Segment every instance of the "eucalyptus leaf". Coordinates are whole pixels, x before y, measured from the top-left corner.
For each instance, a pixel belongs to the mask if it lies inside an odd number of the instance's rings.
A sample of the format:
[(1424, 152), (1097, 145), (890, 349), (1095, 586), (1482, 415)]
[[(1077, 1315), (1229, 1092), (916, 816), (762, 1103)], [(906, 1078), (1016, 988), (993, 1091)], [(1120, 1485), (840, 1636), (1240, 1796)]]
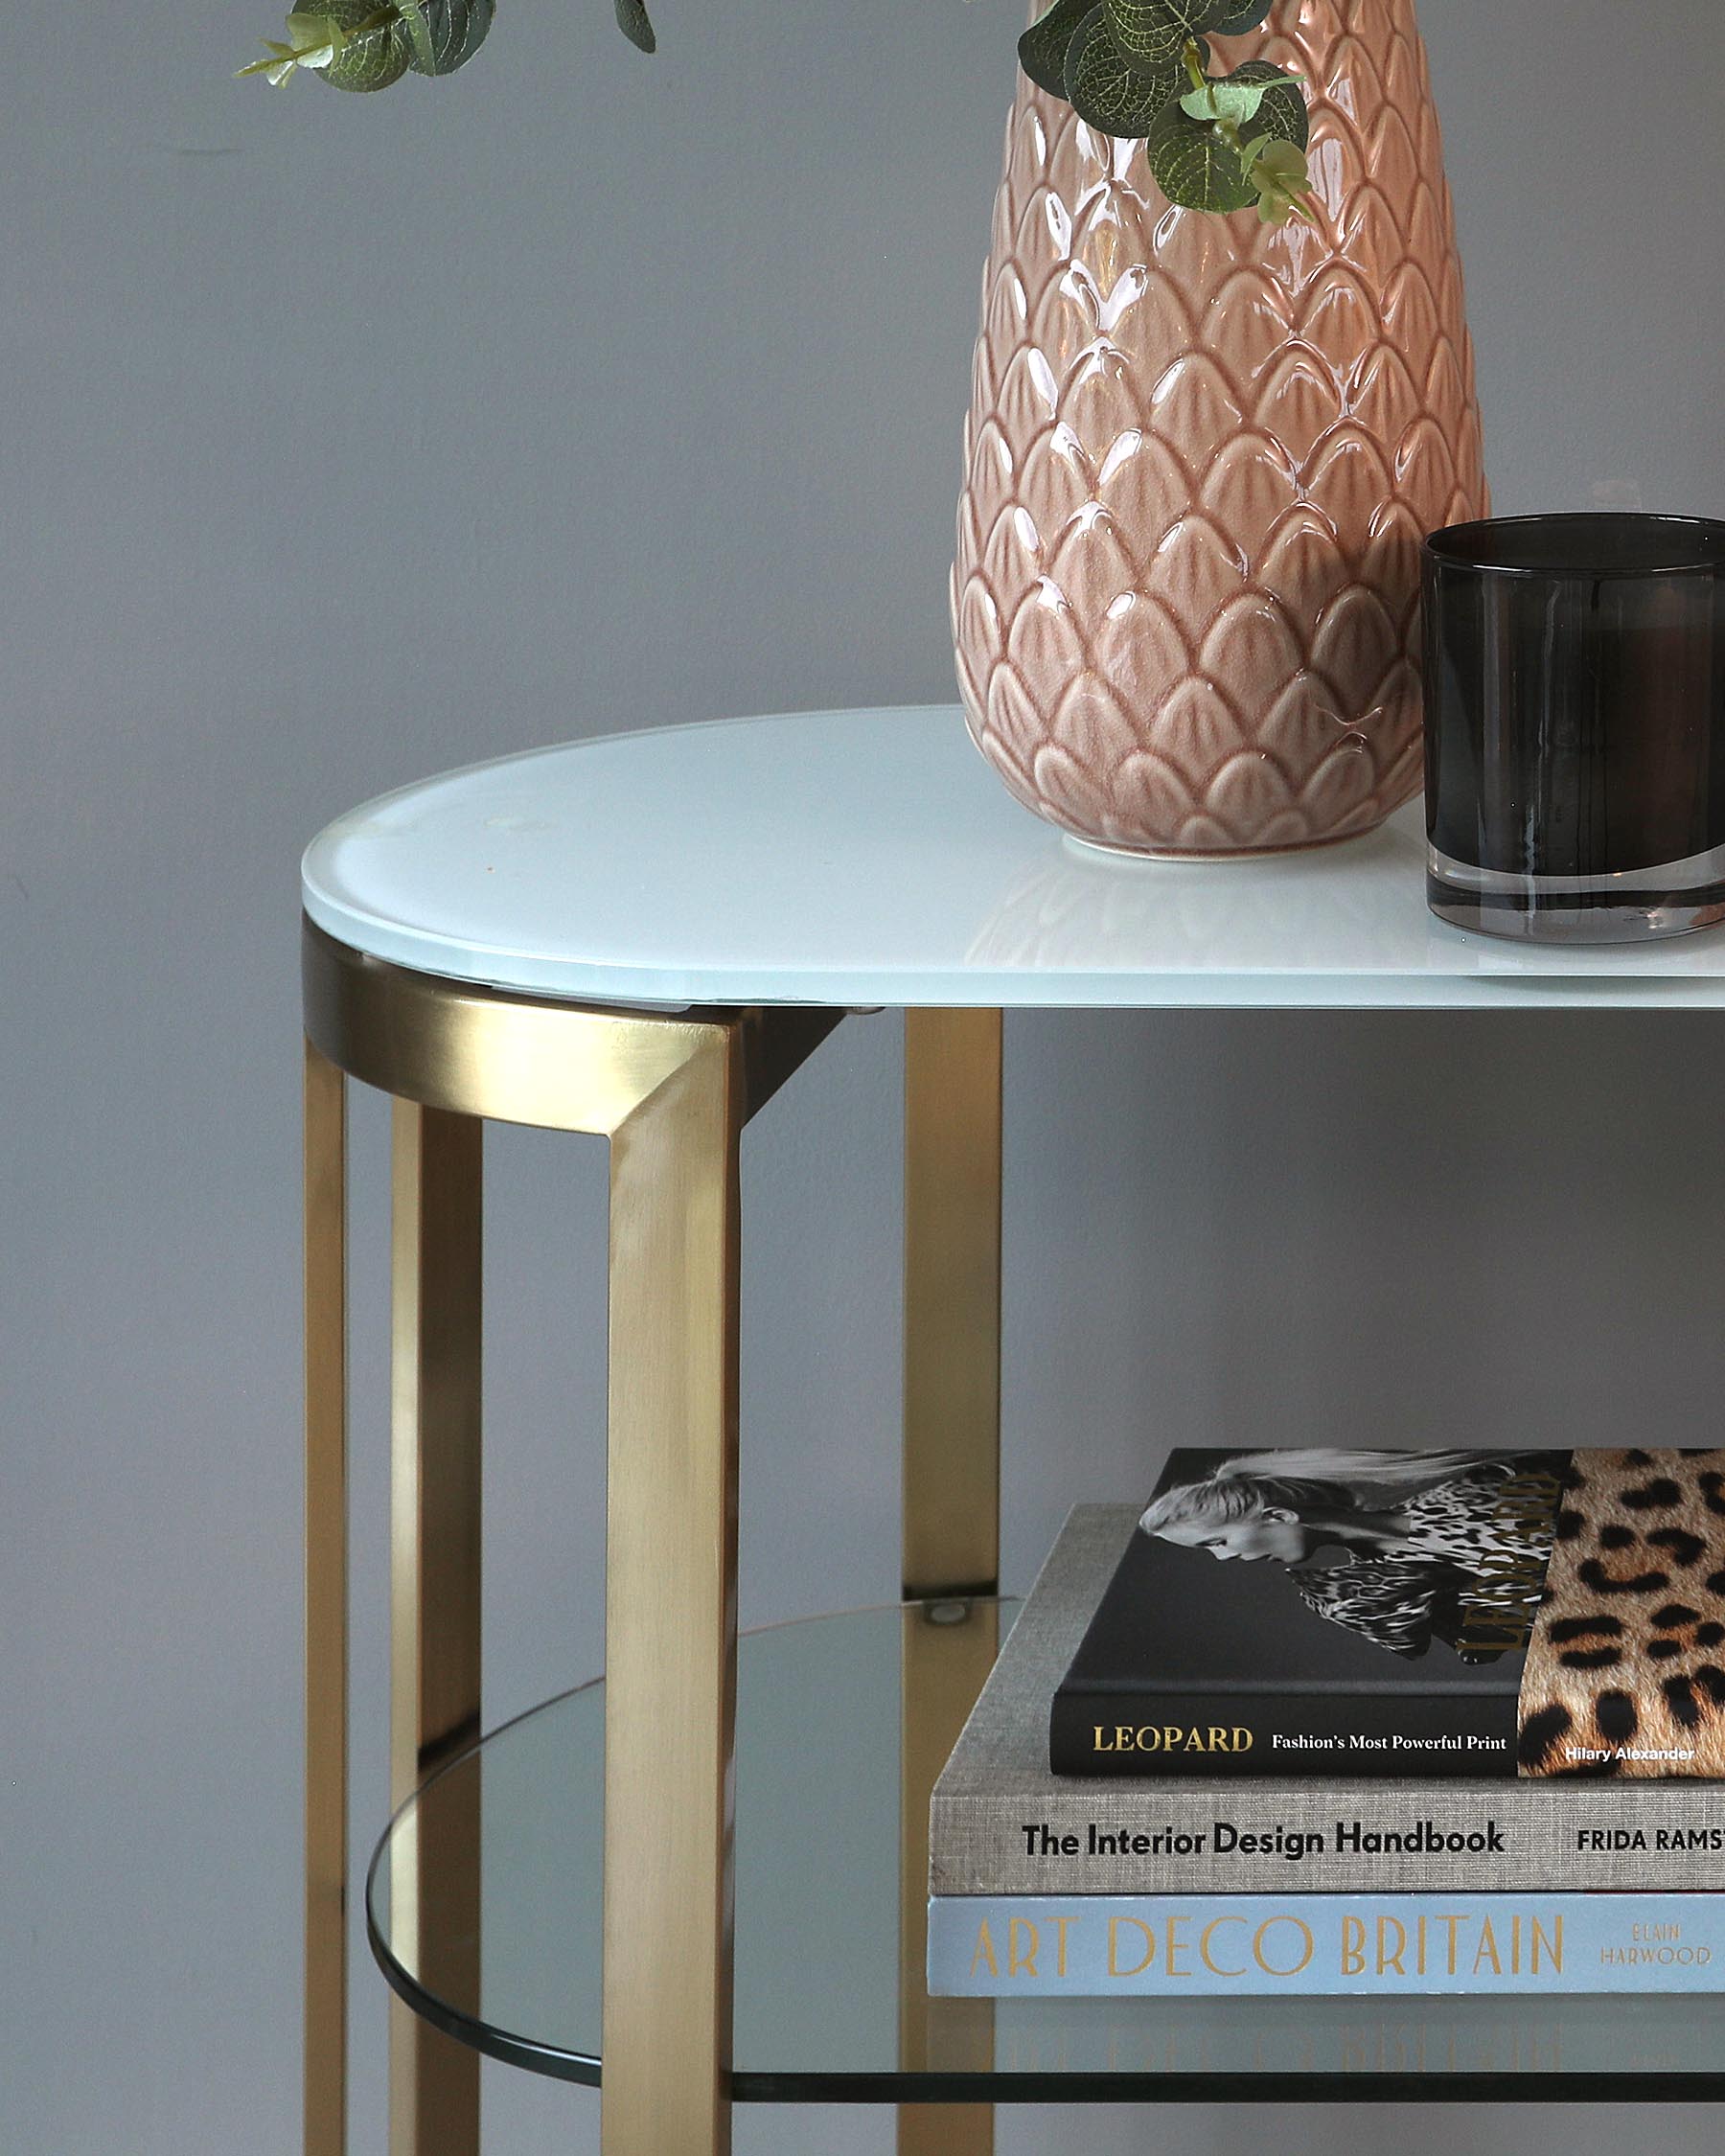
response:
[(1065, 68), (1068, 52), (1077, 28), (1098, 0), (1054, 0), (1054, 4), (1022, 34), (1017, 48), (1022, 68), (1032, 83), (1057, 97), (1065, 98)]
[(414, 0), (396, 0), (397, 11), (409, 36), (409, 64), (418, 72), (428, 75), (436, 74), (435, 56), (430, 31), (422, 9)]
[(329, 65), (347, 42), (346, 34), (333, 18), (297, 11), (288, 16), (290, 44), (264, 39), (265, 57), (238, 70), (236, 79), (257, 73), (265, 73), (272, 86), (280, 86), (303, 68), (315, 71)]
[(1303, 187), (1309, 181), (1309, 170), (1303, 150), (1284, 140), (1259, 138), (1261, 147), (1256, 147), (1254, 162), (1261, 173)]
[(264, 38), (265, 55), (264, 58), (248, 63), (236, 72), (236, 79), (258, 73), (266, 74), (272, 86), (278, 86), (290, 78), (296, 69), (297, 62), (291, 47)]
[(656, 38), (643, 0), (614, 0), (615, 14), (618, 25), (630, 41), (642, 51), (651, 54), (656, 51)]
[(351, 92), (371, 92), (389, 87), (407, 71), (410, 47), (408, 30), (391, 5), (380, 5), (378, 0), (324, 0), (316, 13), (346, 34), (333, 41), (333, 57), (314, 70), (319, 80), (333, 87)]
[(1307, 204), (1311, 190), (1309, 169), (1305, 151), (1290, 142), (1262, 138), (1253, 146), (1247, 164), (1249, 181), (1259, 193), (1258, 212), (1262, 221), (1278, 226), (1297, 217), (1316, 222)]
[(1208, 26), (1211, 35), (1231, 36), (1246, 34), (1261, 25), (1275, 4), (1275, 0), (1230, 0), (1224, 14)]
[(1184, 56), (1186, 45), (1210, 27), (1213, 18), (1223, 11), (1229, 0), (1104, 0), (1109, 31), (1117, 49), (1132, 65), (1156, 76), (1173, 67), (1184, 71)]
[(1105, 6), (1098, 6), (1088, 15), (1069, 46), (1065, 78), (1066, 93), (1078, 116), (1093, 128), (1118, 139), (1141, 139), (1147, 135), (1161, 111), (1176, 94), (1184, 69), (1167, 70), (1152, 77), (1129, 62), (1115, 44), (1107, 24)]
[(1309, 140), (1310, 117), (1299, 79), (1267, 60), (1248, 61), (1216, 85), (1218, 94), (1234, 89), (1262, 89), (1262, 97), (1251, 116), (1256, 131), (1305, 149)]
[(1259, 83), (1242, 84), (1227, 80), (1208, 82), (1203, 89), (1189, 91), (1180, 99), (1181, 107), (1191, 117), (1203, 121), (1225, 118), (1239, 126), (1254, 118), (1268, 92), (1269, 85)]
[(1248, 179), (1236, 151), (1214, 126), (1193, 119), (1174, 99), (1162, 110), (1146, 141), (1146, 150), (1153, 174), (1170, 202), (1188, 209), (1230, 213), (1252, 206), (1259, 192)]
[(494, 0), (395, 0), (409, 30), (412, 43), (409, 64), (419, 73), (433, 76), (449, 75), (471, 58), (489, 32), (494, 14)]
[(317, 73), (317, 79), (333, 87), (351, 92), (374, 92), (390, 86), (407, 71), (408, 46), (405, 29), (394, 24), (382, 30), (350, 38), (344, 50)]

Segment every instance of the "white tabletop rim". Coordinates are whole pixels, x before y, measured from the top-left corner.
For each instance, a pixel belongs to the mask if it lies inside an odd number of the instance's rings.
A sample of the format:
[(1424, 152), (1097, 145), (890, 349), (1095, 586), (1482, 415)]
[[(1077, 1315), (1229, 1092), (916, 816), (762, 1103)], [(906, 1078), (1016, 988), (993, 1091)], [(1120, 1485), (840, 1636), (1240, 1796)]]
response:
[(1117, 862), (1077, 850), (1013, 800), (969, 742), (956, 705), (922, 704), (861, 711), (797, 712), (630, 729), (482, 761), (398, 788), (338, 817), (305, 850), (301, 884), (307, 916), (341, 944), (436, 977), (555, 1001), (678, 1008), (751, 1006), (1294, 1009), (1714, 1008), (1725, 1006), (1725, 929), (1619, 950), (1555, 950), (1464, 934), (1431, 916), (1424, 904), (1423, 832), (1417, 801), (1375, 834), (1328, 850), (1253, 862)]

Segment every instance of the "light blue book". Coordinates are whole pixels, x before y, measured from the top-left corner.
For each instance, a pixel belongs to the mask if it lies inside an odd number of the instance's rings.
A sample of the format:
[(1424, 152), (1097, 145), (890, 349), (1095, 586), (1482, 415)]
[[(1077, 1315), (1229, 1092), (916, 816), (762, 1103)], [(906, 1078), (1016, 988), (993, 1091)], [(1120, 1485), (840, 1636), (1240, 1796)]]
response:
[(928, 1968), (930, 1995), (1011, 1997), (1681, 1992), (1725, 1992), (1725, 1893), (1593, 1893), (1543, 1894), (1045, 1896), (935, 1896), (930, 1901)]

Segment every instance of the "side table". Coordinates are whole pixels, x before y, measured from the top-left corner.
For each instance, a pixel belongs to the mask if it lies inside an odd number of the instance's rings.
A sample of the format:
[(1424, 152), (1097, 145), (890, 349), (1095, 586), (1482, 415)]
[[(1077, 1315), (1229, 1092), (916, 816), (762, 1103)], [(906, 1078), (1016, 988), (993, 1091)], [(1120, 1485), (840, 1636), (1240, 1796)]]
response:
[[(1725, 938), (1708, 935), (1622, 952), (1527, 949), (1461, 936), (1425, 912), (1418, 807), (1347, 847), (1230, 866), (1131, 863), (1073, 847), (1011, 801), (972, 751), (954, 707), (747, 720), (619, 736), (486, 764), (405, 789), (338, 818), (306, 854), (307, 2156), (339, 2156), (345, 2145), (347, 1694), (345, 1079), (359, 1078), (393, 1097), (391, 1778), (401, 1813), (387, 1847), (391, 1910), (373, 1937), (407, 2007), (392, 2020), (393, 2156), (472, 2156), (478, 2145), (478, 2055), (442, 2031), (575, 2078), (602, 2076), (606, 2156), (723, 2156), (744, 2062), (732, 2062), (732, 1855), (736, 1684), (738, 1156), (743, 1128), (850, 1010), (906, 1009), (905, 1467), (903, 1625), (897, 2050), (890, 2073), (852, 2075), (841, 2093), (901, 2101), (900, 2150), (978, 2156), (992, 2145), (987, 2097), (1287, 2094), (1460, 2095), (1576, 2079), (1576, 2055), (1473, 2074), (1398, 2067), (1358, 2075), (1215, 2066), (1152, 2074), (1110, 2052), (1063, 2084), (1061, 2065), (1004, 2074), (973, 2003), (925, 2001), (920, 1977), (926, 1791), (994, 1653), (998, 1558), (1001, 1012), (1015, 1007), (1719, 1007), (1725, 1004)], [(606, 1135), (611, 1141), (602, 2030), (597, 2053), (481, 2026), (482, 1875), (479, 1775), (453, 1769), (480, 1736), (480, 1136), (486, 1119)], [(1649, 2081), (1664, 2094), (1705, 2093), (1666, 2065)], [(764, 2073), (761, 2093), (818, 2093)]]

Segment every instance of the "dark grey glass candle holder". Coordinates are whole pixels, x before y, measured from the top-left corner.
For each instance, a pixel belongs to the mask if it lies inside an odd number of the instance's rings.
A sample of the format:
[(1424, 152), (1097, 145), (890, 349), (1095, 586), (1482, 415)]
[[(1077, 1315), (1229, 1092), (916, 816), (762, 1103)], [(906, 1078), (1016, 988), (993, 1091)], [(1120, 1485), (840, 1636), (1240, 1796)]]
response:
[(1434, 533), (1423, 547), (1428, 891), (1433, 911), (1462, 929), (1546, 942), (1627, 942), (1690, 931), (1725, 920), (1725, 521), (1617, 513), (1485, 520)]

